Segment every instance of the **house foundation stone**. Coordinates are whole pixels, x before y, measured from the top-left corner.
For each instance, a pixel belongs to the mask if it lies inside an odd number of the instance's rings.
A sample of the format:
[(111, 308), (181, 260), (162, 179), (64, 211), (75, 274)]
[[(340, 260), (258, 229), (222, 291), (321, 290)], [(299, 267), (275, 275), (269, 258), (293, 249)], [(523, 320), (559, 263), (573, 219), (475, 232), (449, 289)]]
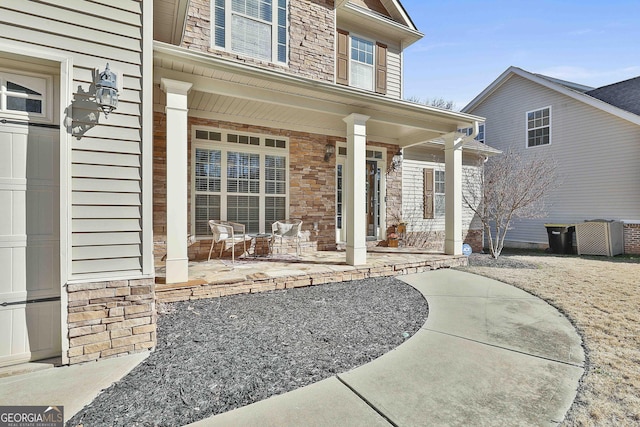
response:
[(68, 331), (69, 347), (67, 355), (70, 364), (96, 360), (151, 349), (156, 346), (156, 325), (155, 286), (154, 279), (137, 279), (133, 280), (108, 281), (70, 284), (67, 286), (68, 298)]

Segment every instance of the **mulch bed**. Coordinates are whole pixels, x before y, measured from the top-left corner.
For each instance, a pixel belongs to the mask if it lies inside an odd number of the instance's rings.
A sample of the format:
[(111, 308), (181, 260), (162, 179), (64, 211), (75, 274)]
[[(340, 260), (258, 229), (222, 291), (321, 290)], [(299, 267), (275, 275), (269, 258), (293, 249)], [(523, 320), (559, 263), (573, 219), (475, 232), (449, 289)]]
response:
[(393, 349), (417, 331), (426, 321), (428, 310), (427, 303), (419, 292), (405, 283), (393, 278), (378, 278), (357, 281), (169, 304), (159, 307), (157, 348), (146, 360), (120, 381), (102, 392), (97, 398), (69, 421), (67, 426), (174, 426), (187, 424), (319, 381), (362, 365)]

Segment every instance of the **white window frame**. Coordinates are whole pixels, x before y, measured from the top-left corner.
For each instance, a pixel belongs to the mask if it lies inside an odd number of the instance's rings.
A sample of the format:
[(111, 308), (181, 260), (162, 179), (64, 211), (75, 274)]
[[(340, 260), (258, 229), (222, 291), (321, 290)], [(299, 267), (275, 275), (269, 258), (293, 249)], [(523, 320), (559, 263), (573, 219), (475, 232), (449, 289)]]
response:
[(272, 18), (271, 22), (264, 21), (259, 19), (241, 14), (239, 15), (246, 18), (271, 25), (271, 56), (270, 61), (264, 58), (252, 56), (243, 52), (237, 52), (233, 50), (231, 45), (233, 36), (232, 29), (233, 15), (237, 13), (232, 11), (232, 0), (224, 0), (225, 41), (224, 46), (219, 46), (215, 41), (216, 31), (215, 25), (217, 9), (215, 4), (217, 0), (210, 0), (210, 46), (212, 49), (223, 50), (227, 52), (256, 59), (257, 60), (266, 61), (283, 65), (288, 65), (289, 57), (289, 25), (290, 19), (289, 4), (289, 0), (286, 0), (286, 16), (285, 61), (280, 61), (278, 57), (278, 46), (279, 42), (278, 37), (278, 8), (279, 10), (278, 0), (272, 0)]
[[(525, 146), (527, 149), (532, 148), (543, 147), (552, 145), (552, 106), (547, 106), (528, 111), (525, 114)], [(549, 130), (549, 142), (546, 144), (533, 145), (529, 145), (529, 131), (546, 128), (550, 129)], [(549, 124), (537, 127), (529, 128), (529, 114), (534, 113), (534, 114), (539, 111), (549, 110)]]
[[(446, 209), (444, 204), (445, 192), (446, 191), (445, 170), (437, 168), (433, 168), (434, 173), (433, 175), (434, 187), (433, 185), (434, 193), (434, 218), (442, 217), (446, 214)], [(442, 187), (443, 192), (438, 191), (438, 187), (439, 183)], [(439, 206), (443, 207), (439, 210), (438, 208)], [(439, 181), (438, 176), (440, 176), (440, 180)]]
[[(209, 239), (210, 235), (197, 235), (196, 231), (196, 195), (201, 194), (220, 194), (220, 220), (227, 220), (227, 196), (232, 195), (255, 196), (259, 197), (259, 233), (268, 233), (272, 230), (265, 230), (266, 215), (265, 210), (265, 203), (266, 197), (273, 197), (274, 194), (266, 192), (265, 155), (277, 155), (285, 158), (287, 176), (285, 181), (285, 194), (274, 195), (285, 198), (285, 210), (286, 218), (280, 218), (285, 219), (289, 217), (290, 207), (290, 158), (289, 149), (290, 143), (289, 138), (273, 135), (252, 133), (201, 126), (193, 126), (192, 130), (191, 177), (191, 207), (190, 212), (191, 218), (190, 233), (197, 236), (197, 239)], [(237, 152), (257, 154), (260, 156), (260, 177), (258, 193), (239, 193), (227, 192), (227, 152)], [(221, 151), (221, 188), (219, 193), (209, 192), (201, 192), (196, 190), (196, 148)], [(260, 138), (260, 145), (254, 145), (226, 142), (228, 134)], [(198, 130), (221, 133), (221, 141), (207, 141), (195, 138)], [(267, 139), (285, 140), (286, 148), (269, 147), (264, 144)]]
[[(35, 120), (49, 123), (53, 122), (53, 79), (51, 76), (8, 69), (0, 68), (0, 116), (7, 118), (12, 118), (24, 120)], [(7, 109), (7, 96), (19, 97), (29, 99), (37, 99), (42, 101), (42, 113), (31, 112), (12, 110)], [(26, 87), (30, 84), (27, 81), (21, 82), (21, 78), (26, 80), (39, 81), (43, 88), (37, 88), (42, 91), (41, 96), (27, 95), (12, 92), (7, 89), (7, 80), (12, 80), (16, 83)]]
[[(475, 139), (479, 142), (485, 144), (486, 138), (486, 125), (485, 123), (481, 123), (480, 125), (479, 123), (479, 130), (478, 134)], [(482, 135), (482, 137), (479, 136)]]
[[(349, 40), (348, 52), (349, 56), (349, 86), (369, 91), (375, 91), (376, 87), (375, 76), (376, 78), (376, 41), (366, 37), (361, 36), (357, 34), (353, 34), (349, 33)], [(353, 40), (354, 38), (371, 44), (373, 49), (372, 56), (372, 63), (368, 64), (357, 60), (352, 59)], [(371, 83), (370, 87), (359, 86), (355, 84), (353, 72), (354, 70), (354, 63), (370, 67)]]

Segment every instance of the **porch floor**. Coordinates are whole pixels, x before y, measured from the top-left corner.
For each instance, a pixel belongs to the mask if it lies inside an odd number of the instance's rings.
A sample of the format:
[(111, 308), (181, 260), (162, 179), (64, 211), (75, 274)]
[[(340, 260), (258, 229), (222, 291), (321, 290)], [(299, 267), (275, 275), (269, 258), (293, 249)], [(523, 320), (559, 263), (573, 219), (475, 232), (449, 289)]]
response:
[(302, 253), (298, 256), (285, 254), (276, 254), (264, 257), (254, 257), (247, 255), (236, 259), (235, 264), (226, 258), (207, 261), (189, 261), (189, 281), (185, 283), (166, 284), (164, 263), (156, 263), (156, 297), (158, 302), (168, 302), (217, 297), (243, 293), (252, 293), (271, 290), (363, 279), (371, 277), (390, 276), (415, 273), (443, 268), (467, 265), (467, 258), (463, 256), (453, 256), (412, 248), (368, 248), (366, 265), (352, 266), (346, 264), (346, 253), (342, 251), (323, 251)]

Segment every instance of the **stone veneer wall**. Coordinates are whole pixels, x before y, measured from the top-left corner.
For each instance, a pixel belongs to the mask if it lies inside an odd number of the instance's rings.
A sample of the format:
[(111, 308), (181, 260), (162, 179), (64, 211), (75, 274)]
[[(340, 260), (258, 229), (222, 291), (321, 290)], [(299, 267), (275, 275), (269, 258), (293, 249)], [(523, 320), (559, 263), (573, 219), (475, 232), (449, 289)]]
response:
[(624, 254), (640, 254), (640, 223), (624, 223)]
[(68, 299), (68, 331), (69, 345), (68, 356), (70, 364), (96, 360), (150, 349), (156, 346), (156, 319), (154, 279), (145, 279), (95, 282), (67, 285)]
[[(303, 232), (308, 238), (302, 248), (312, 248), (318, 250), (332, 250), (336, 249), (335, 238), (335, 155), (328, 162), (324, 161), (325, 146), (343, 139), (321, 135), (211, 120), (189, 117), (188, 134), (188, 176), (191, 177), (191, 126), (197, 125), (223, 129), (285, 137), (289, 138), (289, 218), (303, 220)], [(153, 165), (154, 193), (153, 218), (154, 240), (156, 244), (156, 257), (164, 255), (163, 243), (166, 238), (166, 121), (164, 113), (156, 112), (154, 116), (154, 161)], [(208, 255), (210, 240), (205, 251), (200, 243), (189, 249), (199, 257), (204, 252)], [(295, 246), (290, 245), (288, 252), (295, 251)], [(191, 187), (191, 178), (187, 184), (190, 195)], [(313, 230), (315, 222), (318, 226), (317, 230)], [(188, 218), (190, 230), (190, 214)]]
[(181, 46), (250, 64), (324, 81), (334, 81), (334, 33), (335, 23), (334, 4), (333, 0), (289, 0), (289, 57), (288, 66), (284, 66), (238, 54), (212, 47), (211, 40), (211, 12), (210, 5), (213, 0), (190, 0), (186, 26)]

